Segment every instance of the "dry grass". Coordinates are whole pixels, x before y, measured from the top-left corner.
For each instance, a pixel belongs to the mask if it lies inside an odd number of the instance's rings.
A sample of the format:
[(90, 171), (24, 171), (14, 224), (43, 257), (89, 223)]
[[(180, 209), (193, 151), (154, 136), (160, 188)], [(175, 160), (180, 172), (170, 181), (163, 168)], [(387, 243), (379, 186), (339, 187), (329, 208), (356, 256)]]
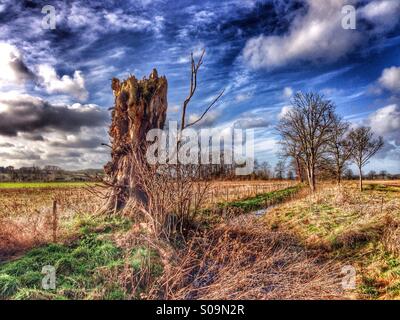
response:
[(336, 259), (339, 263), (353, 265), (357, 271), (358, 298), (384, 298), (391, 299), (400, 297), (400, 261), (399, 257), (400, 247), (400, 191), (392, 187), (392, 180), (384, 183), (380, 180), (379, 187), (372, 187), (366, 183), (366, 190), (360, 194), (355, 183), (346, 183), (341, 189), (326, 183), (315, 196), (309, 196), (276, 208), (264, 217), (263, 221), (269, 229), (278, 230), (295, 234), (306, 247), (325, 250), (327, 256), (331, 259)]
[(190, 244), (179, 252), (173, 264), (157, 284), (157, 288), (153, 292), (153, 298), (172, 299), (341, 299), (345, 298), (340, 286), (340, 271), (334, 264), (323, 261), (317, 251), (311, 254), (299, 245), (296, 239), (285, 233), (267, 231), (260, 226), (257, 219), (249, 216), (242, 216), (227, 224), (222, 224), (214, 229), (191, 240)]
[[(95, 196), (84, 187), (71, 187), (63, 185), (57, 187), (53, 185), (47, 187), (21, 188), (4, 188), (0, 190), (0, 261), (26, 250), (52, 241), (52, 202), (57, 199), (57, 214), (59, 222), (57, 230), (57, 236), (60, 242), (74, 235), (75, 231), (72, 225), (79, 219), (92, 215), (101, 205), (104, 200)], [(207, 189), (208, 203), (214, 202), (225, 201), (227, 192), (230, 200), (243, 198), (250, 195), (280, 188), (283, 182), (242, 181), (219, 181), (214, 183)], [(198, 193), (194, 192), (192, 204), (198, 202)]]
[(72, 224), (80, 217), (92, 214), (99, 204), (101, 199), (95, 197), (84, 188), (56, 188), (33, 188), (11, 189), (2, 189), (0, 192), (0, 261), (5, 259), (10, 256), (45, 243), (52, 242), (54, 230), (52, 205), (55, 199), (57, 202), (57, 217), (58, 223), (56, 232), (58, 238), (61, 242), (73, 235), (74, 231)]

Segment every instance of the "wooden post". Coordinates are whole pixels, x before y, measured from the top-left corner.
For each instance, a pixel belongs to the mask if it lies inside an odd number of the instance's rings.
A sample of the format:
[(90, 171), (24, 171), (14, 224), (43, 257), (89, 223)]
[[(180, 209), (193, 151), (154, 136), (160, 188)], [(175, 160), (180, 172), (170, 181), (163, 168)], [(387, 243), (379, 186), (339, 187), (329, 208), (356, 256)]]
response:
[(57, 200), (53, 200), (52, 217), (52, 228), (53, 236), (52, 234), (53, 240), (53, 242), (57, 242), (57, 234), (58, 224), (57, 207)]

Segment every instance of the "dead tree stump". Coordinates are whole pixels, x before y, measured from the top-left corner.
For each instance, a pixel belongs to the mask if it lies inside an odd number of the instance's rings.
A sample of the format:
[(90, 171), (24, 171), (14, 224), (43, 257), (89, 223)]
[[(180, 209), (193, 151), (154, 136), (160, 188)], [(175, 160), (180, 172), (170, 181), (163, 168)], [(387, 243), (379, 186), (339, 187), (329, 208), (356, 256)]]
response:
[(110, 196), (106, 204), (102, 211), (113, 212), (124, 208), (127, 202), (132, 199), (146, 203), (148, 198), (145, 192), (135, 179), (135, 168), (133, 157), (140, 159), (144, 162), (144, 155), (146, 151), (146, 135), (149, 130), (157, 128), (162, 129), (165, 123), (167, 107), (167, 80), (165, 76), (158, 77), (156, 69), (153, 70), (148, 79), (146, 78), (139, 80), (132, 76), (122, 82), (118, 79), (112, 78), (112, 88), (115, 98), (115, 103), (112, 113), (112, 122), (109, 131), (111, 143), (111, 161), (106, 164), (104, 168), (107, 177), (106, 182), (111, 186)]

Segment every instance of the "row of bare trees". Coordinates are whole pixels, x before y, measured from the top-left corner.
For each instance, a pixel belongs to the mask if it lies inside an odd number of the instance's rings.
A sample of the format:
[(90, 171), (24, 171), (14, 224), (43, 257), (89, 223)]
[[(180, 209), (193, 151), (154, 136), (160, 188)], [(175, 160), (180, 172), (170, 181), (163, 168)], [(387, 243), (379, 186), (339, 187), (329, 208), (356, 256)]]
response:
[(292, 158), (297, 168), (298, 175), (303, 169), (311, 191), (315, 192), (318, 172), (329, 166), (333, 168), (337, 183), (341, 184), (341, 179), (348, 163), (355, 163), (359, 171), (359, 186), (361, 191), (363, 178), (362, 169), (369, 161), (383, 146), (383, 137), (375, 138), (370, 128), (365, 126), (350, 129), (350, 124), (335, 113), (335, 105), (318, 93), (303, 93), (299, 92), (294, 95), (291, 108), (282, 118), (276, 127), (281, 137), (282, 154), (286, 157)]

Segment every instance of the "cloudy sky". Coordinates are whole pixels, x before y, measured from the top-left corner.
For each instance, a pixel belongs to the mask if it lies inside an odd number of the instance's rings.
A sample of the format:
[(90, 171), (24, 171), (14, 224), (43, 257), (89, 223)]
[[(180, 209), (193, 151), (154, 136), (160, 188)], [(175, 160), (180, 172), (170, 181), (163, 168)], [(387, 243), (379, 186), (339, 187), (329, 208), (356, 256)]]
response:
[[(113, 77), (125, 78), (132, 74), (141, 78), (156, 67), (160, 74), (165, 74), (169, 82), (168, 119), (178, 119), (179, 107), (187, 94), (189, 74), (189, 55), (192, 50), (197, 56), (202, 48), (206, 49), (205, 62), (200, 71), (198, 92), (190, 108), (191, 117), (195, 117), (223, 87), (226, 91), (222, 99), (204, 121), (202, 125), (220, 128), (231, 126), (256, 129), (256, 156), (273, 164), (277, 161), (276, 153), (278, 149), (274, 124), (289, 106), (291, 95), (297, 91), (318, 91), (336, 103), (338, 113), (355, 125), (366, 124), (385, 139), (385, 148), (376, 156), (367, 169), (400, 171), (400, 0), (324, 0), (267, 0), (263, 1), (249, 0), (190, 1), (186, 0), (64, 1), (34, 1), (0, 0), (0, 166), (11, 165), (18, 166), (54, 164), (73, 169), (102, 167), (108, 159), (108, 150), (100, 144), (108, 142), (107, 129), (110, 119), (108, 108), (114, 104), (109, 80)], [(342, 7), (348, 3), (357, 7), (356, 30), (342, 29)], [(56, 16), (56, 28), (52, 30), (42, 28), (42, 8), (46, 5), (54, 5)]]

